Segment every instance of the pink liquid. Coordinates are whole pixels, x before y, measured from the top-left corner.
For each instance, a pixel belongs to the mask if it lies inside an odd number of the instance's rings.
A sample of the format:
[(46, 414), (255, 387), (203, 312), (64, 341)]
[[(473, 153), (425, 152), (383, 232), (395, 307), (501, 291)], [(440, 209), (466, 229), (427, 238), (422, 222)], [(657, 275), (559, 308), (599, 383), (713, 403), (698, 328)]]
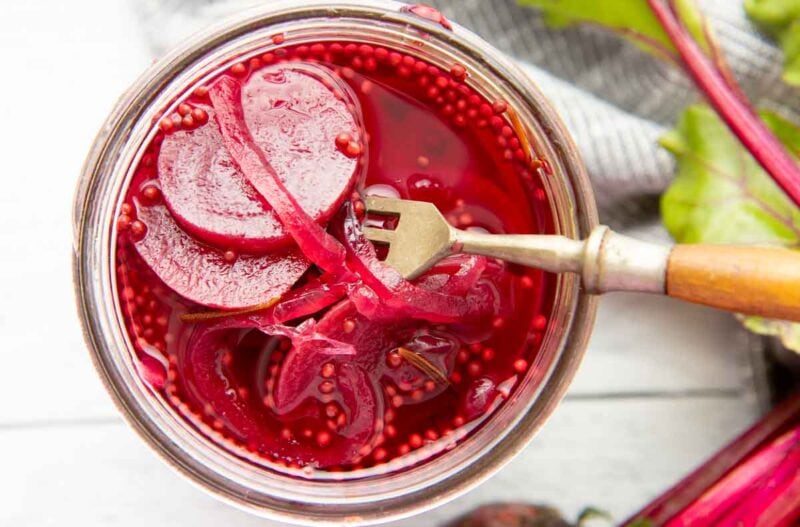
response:
[[(210, 324), (224, 324), (224, 316), (207, 321), (183, 320), (182, 315), (216, 311), (173, 292), (147, 265), (134, 245), (151, 229), (142, 219), (145, 207), (164, 207), (158, 179), (160, 147), (166, 132), (216, 125), (213, 119), (204, 124), (200, 110), (210, 104), (204, 88), (186, 100), (193, 123), (180, 116), (155, 136), (135, 173), (118, 222), (117, 262), (120, 303), (129, 333), (141, 362), (142, 376), (194, 426), (224, 448), (272, 467), (311, 467), (334, 472), (378, 466), (399, 457), (416, 464), (464, 438), (502, 402), (534, 361), (552, 309), (555, 279), (541, 272), (489, 260), (482, 276), (485, 294), (493, 296), (491, 314), (446, 325), (418, 320), (369, 321), (349, 305), (329, 306), (286, 325), (295, 327), (309, 318), (319, 320), (328, 337), (354, 346), (356, 355), (319, 355), (292, 362), (292, 342), (286, 336), (272, 335), (251, 327), (223, 329), (210, 336), (206, 347), (197, 346), (198, 333)], [(357, 44), (324, 42), (311, 46), (290, 46), (234, 67), (229, 74), (244, 83), (268, 64), (280, 61), (319, 63), (335, 72), (354, 92), (360, 106), (367, 157), (364, 180), (348, 191), (345, 202), (361, 213), (363, 194), (377, 193), (433, 202), (454, 226), (498, 233), (552, 233), (551, 212), (541, 183), (543, 160), (530, 159), (504, 103), (485, 100), (464, 83), (465, 71), (457, 64), (448, 72), (402, 53)], [(295, 381), (302, 394), (289, 409), (276, 407), (276, 392)], [(234, 262), (250, 256), (240, 250), (201, 242), (210, 251)], [(313, 265), (292, 288), (316, 283), (321, 273)], [(323, 221), (331, 233), (341, 226), (342, 212)]]

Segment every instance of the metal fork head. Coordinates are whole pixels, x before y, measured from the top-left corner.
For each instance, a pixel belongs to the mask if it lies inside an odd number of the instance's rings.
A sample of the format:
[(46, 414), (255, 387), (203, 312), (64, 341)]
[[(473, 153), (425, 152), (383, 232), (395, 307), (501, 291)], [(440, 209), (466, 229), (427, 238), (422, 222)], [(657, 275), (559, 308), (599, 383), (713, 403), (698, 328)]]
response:
[(398, 217), (397, 227), (393, 230), (371, 227), (363, 228), (366, 238), (375, 243), (389, 246), (388, 255), (384, 262), (395, 269), (408, 280), (417, 277), (441, 259), (451, 254), (454, 240), (453, 230), (436, 207), (432, 203), (372, 196), (365, 199), (367, 214)]

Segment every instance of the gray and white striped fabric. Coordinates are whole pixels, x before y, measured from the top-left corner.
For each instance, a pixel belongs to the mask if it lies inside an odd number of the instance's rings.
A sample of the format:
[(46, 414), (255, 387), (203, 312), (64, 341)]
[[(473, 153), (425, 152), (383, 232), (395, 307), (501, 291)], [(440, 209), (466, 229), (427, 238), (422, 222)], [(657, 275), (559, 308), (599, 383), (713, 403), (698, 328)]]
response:
[[(663, 231), (657, 227), (657, 196), (669, 184), (674, 172), (673, 160), (657, 144), (658, 137), (672, 126), (683, 108), (699, 98), (681, 71), (653, 58), (609, 32), (593, 27), (574, 27), (563, 30), (547, 29), (536, 11), (518, 6), (514, 0), (428, 0), (453, 20), (469, 28), (522, 63), (560, 113), (577, 142), (593, 181), (604, 222), (648, 238), (664, 238)], [(781, 83), (781, 52), (758, 34), (745, 17), (741, 0), (699, 0), (699, 5), (711, 22), (736, 76), (757, 106), (776, 109), (793, 118), (800, 119), (800, 91)], [(262, 3), (266, 0), (132, 0), (155, 57), (159, 55), (186, 35), (239, 9)]]

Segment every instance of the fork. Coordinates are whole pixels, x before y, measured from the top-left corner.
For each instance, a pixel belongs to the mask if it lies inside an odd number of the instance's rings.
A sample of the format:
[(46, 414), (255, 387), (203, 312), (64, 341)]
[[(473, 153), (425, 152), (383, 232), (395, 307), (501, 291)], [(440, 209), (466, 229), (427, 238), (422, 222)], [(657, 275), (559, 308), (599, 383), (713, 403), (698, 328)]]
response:
[(408, 279), (416, 278), (442, 258), (458, 253), (482, 255), (555, 273), (579, 273), (584, 289), (592, 295), (614, 291), (634, 291), (668, 295), (675, 298), (739, 313), (800, 322), (800, 251), (774, 247), (699, 244), (666, 246), (644, 242), (614, 232), (606, 226), (597, 226), (584, 241), (557, 235), (497, 235), (456, 229), (450, 225), (436, 207), (431, 203), (374, 196), (365, 198), (367, 214), (397, 217), (396, 228), (390, 229), (367, 225), (363, 229), (366, 238), (376, 244), (389, 246), (385, 262)]

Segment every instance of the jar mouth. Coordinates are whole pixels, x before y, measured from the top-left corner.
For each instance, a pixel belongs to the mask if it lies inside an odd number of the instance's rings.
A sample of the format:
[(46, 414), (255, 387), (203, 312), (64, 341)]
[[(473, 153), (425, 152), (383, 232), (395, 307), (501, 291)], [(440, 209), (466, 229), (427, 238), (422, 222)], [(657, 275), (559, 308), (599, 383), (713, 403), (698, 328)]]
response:
[(480, 428), (450, 451), (414, 467), (366, 478), (346, 479), (336, 482), (302, 479), (268, 471), (223, 449), (192, 428), (141, 381), (132, 356), (132, 349), (117, 308), (114, 290), (112, 218), (126, 189), (130, 167), (135, 166), (158, 112), (177, 104), (176, 98), (188, 85), (210, 76), (250, 53), (262, 53), (273, 34), (284, 33), (296, 43), (305, 38), (355, 38), (415, 49), (423, 47), (434, 55), (467, 66), (476, 85), (510, 105), (527, 131), (534, 150), (549, 159), (553, 175), (544, 180), (556, 233), (575, 238), (585, 238), (598, 221), (592, 191), (577, 151), (558, 117), (530, 80), (508, 59), (474, 34), (454, 24), (452, 30), (402, 11), (403, 3), (385, 0), (347, 1), (339, 3), (288, 1), (256, 9), (198, 35), (153, 66), (123, 96), (102, 129), (86, 161), (76, 195), (74, 215), (75, 238), (74, 279), (84, 333), (95, 366), (122, 415), (159, 456), (200, 487), (228, 503), (260, 515), (294, 523), (371, 524), (411, 515), (458, 496), (495, 472), (523, 448), (559, 402), (582, 357), (594, 319), (595, 301), (580, 290), (577, 276), (559, 276), (552, 320), (533, 368), (507, 399)]

